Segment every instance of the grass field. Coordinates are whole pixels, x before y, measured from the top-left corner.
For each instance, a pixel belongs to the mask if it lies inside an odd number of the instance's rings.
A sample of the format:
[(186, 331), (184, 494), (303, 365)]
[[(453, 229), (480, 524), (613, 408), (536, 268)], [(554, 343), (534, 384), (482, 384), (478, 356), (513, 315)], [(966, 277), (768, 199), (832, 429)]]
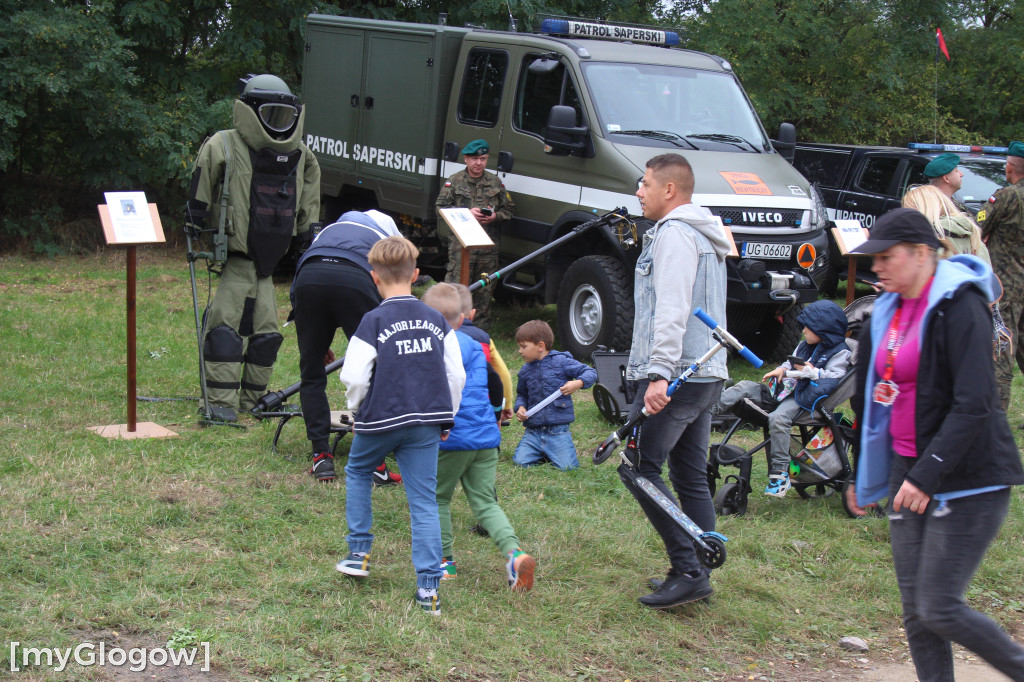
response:
[[(0, 259), (0, 333), (3, 342), (0, 393), (0, 640), (0, 678), (20, 661), (21, 647), (66, 647), (89, 641), (123, 647), (210, 642), (211, 673), (196, 679), (325, 680), (811, 680), (825, 671), (845, 670), (859, 658), (881, 661), (906, 658), (884, 520), (849, 520), (836, 497), (811, 501), (751, 496), (747, 516), (720, 518), (719, 530), (729, 537), (727, 562), (712, 578), (716, 593), (711, 602), (658, 613), (637, 604), (649, 577), (662, 576), (668, 567), (660, 541), (618, 479), (613, 462), (595, 468), (588, 454), (610, 431), (586, 391), (578, 395), (574, 433), (583, 466), (565, 473), (544, 466), (522, 471), (509, 462), (522, 428), (505, 430), (499, 474), (499, 496), (527, 551), (539, 558), (538, 585), (526, 596), (506, 588), (502, 558), (489, 540), (468, 532), (473, 521), (464, 499), (457, 495), (453, 507), (459, 577), (442, 585), (443, 616), (432, 619), (413, 606), (407, 511), (401, 487), (375, 490), (375, 543), (371, 578), (357, 582), (334, 571), (333, 564), (345, 552), (344, 485), (316, 483), (307, 473), (307, 443), (300, 419), (285, 426), (278, 455), (270, 450), (275, 424), (247, 420), (247, 429), (199, 428), (194, 401), (139, 402), (137, 415), (181, 434), (169, 440), (106, 440), (85, 428), (126, 421), (124, 259), (121, 252), (50, 260)], [(185, 258), (148, 248), (140, 250), (138, 293), (138, 393), (146, 397), (195, 397), (198, 393), (195, 329)], [(974, 581), (969, 599), (1024, 639), (1024, 504), (1018, 488), (1007, 523)], [(492, 333), (514, 373), (521, 363), (510, 339), (517, 324), (534, 317), (555, 321), (551, 306), (499, 308)], [(299, 380), (294, 326), (287, 328), (271, 387), (278, 390)], [(109, 669), (79, 666), (58, 674), (36, 665), (14, 679), (109, 679)], [(860, 636), (872, 646), (868, 654), (850, 654), (836, 645), (843, 635)], [(1024, 391), (1016, 384), (1011, 425), (1021, 423)], [(342, 388), (334, 375), (328, 385), (333, 405), (342, 407)], [(277, 285), (281, 320), (286, 316), (288, 283)], [(755, 465), (754, 491), (765, 486), (764, 460)], [(738, 379), (760, 375), (737, 361), (731, 368)], [(344, 337), (333, 348), (341, 356)]]

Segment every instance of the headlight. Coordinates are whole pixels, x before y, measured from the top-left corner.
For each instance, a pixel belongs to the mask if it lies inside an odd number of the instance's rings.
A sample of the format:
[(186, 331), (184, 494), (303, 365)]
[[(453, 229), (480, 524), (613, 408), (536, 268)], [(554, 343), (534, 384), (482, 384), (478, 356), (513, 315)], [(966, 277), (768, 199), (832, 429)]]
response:
[(822, 196), (815, 183), (810, 184), (810, 193), (812, 204), (811, 222), (815, 227), (823, 230), (828, 227), (829, 220), (826, 205)]

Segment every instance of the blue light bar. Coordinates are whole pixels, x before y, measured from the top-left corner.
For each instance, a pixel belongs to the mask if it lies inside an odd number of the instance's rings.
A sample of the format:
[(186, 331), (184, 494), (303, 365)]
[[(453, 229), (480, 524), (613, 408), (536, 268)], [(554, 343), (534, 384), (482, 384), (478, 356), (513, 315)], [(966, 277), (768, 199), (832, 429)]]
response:
[(1001, 154), (1005, 155), (1008, 151), (1008, 147), (998, 146), (964, 145), (943, 144), (921, 143), (908, 143), (908, 148), (913, 150), (924, 151), (935, 151), (969, 153)]
[(603, 24), (574, 20), (549, 18), (541, 21), (540, 33), (546, 34), (609, 40), (637, 42), (659, 45), (675, 46), (680, 44), (680, 39), (678, 33), (658, 29), (608, 24)]

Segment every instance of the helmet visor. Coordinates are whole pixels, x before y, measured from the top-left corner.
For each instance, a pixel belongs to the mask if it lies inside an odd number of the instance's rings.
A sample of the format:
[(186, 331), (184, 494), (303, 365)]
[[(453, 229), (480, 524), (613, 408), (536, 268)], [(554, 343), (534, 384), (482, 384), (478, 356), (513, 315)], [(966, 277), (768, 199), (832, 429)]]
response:
[(273, 103), (266, 103), (259, 105), (257, 110), (262, 123), (270, 130), (280, 133), (286, 132), (292, 128), (298, 117), (299, 113), (297, 107), (289, 104)]

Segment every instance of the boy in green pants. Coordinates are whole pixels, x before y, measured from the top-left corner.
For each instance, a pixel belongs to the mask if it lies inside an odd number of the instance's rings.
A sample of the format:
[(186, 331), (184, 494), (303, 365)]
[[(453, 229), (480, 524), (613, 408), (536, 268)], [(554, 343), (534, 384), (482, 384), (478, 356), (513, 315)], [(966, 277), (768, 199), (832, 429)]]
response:
[(458, 290), (449, 284), (442, 283), (433, 286), (421, 297), (424, 303), (438, 310), (456, 332), (467, 377), (455, 423), (447, 440), (441, 442), (438, 459), (436, 495), (440, 519), (442, 546), (442, 580), (454, 578), (456, 574), (450, 504), (456, 485), (461, 482), (474, 516), (506, 558), (506, 576), (511, 590), (525, 592), (533, 587), (536, 560), (519, 548), (519, 539), (497, 501), (495, 482), (501, 436), (488, 395), (487, 362), (479, 342), (458, 330), (463, 318), (461, 301)]

